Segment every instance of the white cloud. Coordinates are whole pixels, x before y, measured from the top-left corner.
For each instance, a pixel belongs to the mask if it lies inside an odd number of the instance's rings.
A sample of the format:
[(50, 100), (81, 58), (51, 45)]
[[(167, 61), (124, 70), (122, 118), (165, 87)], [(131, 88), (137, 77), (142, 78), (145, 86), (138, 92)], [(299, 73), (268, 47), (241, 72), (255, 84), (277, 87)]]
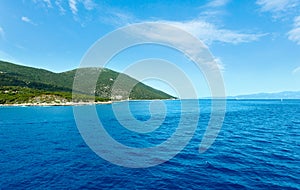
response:
[(62, 0), (56, 0), (55, 3), (56, 6), (58, 7), (61, 14), (65, 14), (66, 10), (63, 8), (62, 4)]
[(33, 2), (41, 6), (41, 7), (48, 8), (46, 7), (51, 8), (52, 8), (52, 5), (51, 0), (32, 0)]
[(32, 21), (27, 17), (23, 16), (21, 19), (22, 21), (30, 23)]
[(208, 1), (208, 3), (203, 6), (199, 7), (201, 11), (199, 16), (206, 19), (211, 21), (212, 20), (219, 19), (221, 15), (222, 16), (227, 13), (227, 9), (226, 11), (225, 6), (232, 0), (211, 0), (213, 1)]
[[(195, 37), (201, 40), (206, 44), (210, 44), (214, 42), (228, 43), (233, 44), (244, 43), (258, 40), (258, 39), (267, 34), (249, 34), (231, 30), (220, 28), (213, 24), (199, 19), (197, 20), (188, 21), (184, 22), (166, 21), (156, 21), (156, 23), (163, 23), (172, 25), (190, 33)], [(167, 42), (173, 44), (176, 48), (180, 46), (179, 50), (184, 48), (188, 55), (192, 55), (193, 59), (194, 60), (205, 63), (208, 67), (210, 69), (215, 71), (218, 70), (222, 72), (225, 70), (224, 64), (220, 58), (215, 58), (210, 62), (202, 61), (202, 59), (206, 59), (206, 55), (200, 55), (198, 50), (193, 48), (198, 44), (190, 39), (192, 38), (184, 38), (181, 32), (174, 31), (173, 29), (166, 26), (161, 26), (157, 26), (152, 28), (143, 28), (133, 27), (131, 34), (140, 34), (142, 38), (148, 40), (152, 41), (156, 41)], [(162, 34), (157, 32), (158, 31), (162, 32)], [(206, 46), (205, 44), (202, 45)]]
[(76, 15), (78, 11), (77, 6), (77, 1), (75, 0), (69, 0), (69, 5), (71, 10), (74, 15)]
[(201, 20), (193, 20), (191, 21), (182, 22), (168, 21), (161, 21), (161, 22), (173, 25), (189, 32), (200, 39), (201, 40), (208, 44), (210, 44), (213, 42), (218, 42), (229, 43), (233, 44), (244, 43), (258, 40), (261, 37), (267, 35), (265, 34), (252, 34), (244, 33), (232, 30), (225, 29), (219, 28), (215, 25)]
[(43, 0), (44, 2), (45, 4), (46, 2), (47, 7), (50, 8), (52, 7), (51, 1), (49, 0)]
[(295, 68), (292, 72), (292, 74), (296, 74), (299, 73), (300, 75), (300, 67)]
[[(57, 8), (62, 15), (66, 13), (67, 10), (70, 10), (74, 16), (74, 20), (82, 24), (83, 26), (86, 21), (86, 20), (90, 21), (93, 16), (92, 17), (89, 13), (89, 11), (95, 10), (98, 14), (96, 20), (100, 17), (102, 22), (113, 25), (118, 26), (122, 26), (126, 25), (130, 23), (135, 23), (133, 22), (137, 20), (130, 14), (125, 12), (124, 11), (110, 6), (97, 3), (93, 0), (37, 0), (32, 0), (33, 2), (43, 6), (44, 8), (46, 4), (53, 9), (52, 4), (53, 2), (55, 6), (55, 8)], [(22, 20), (29, 23), (30, 22), (32, 23), (29, 18), (25, 17)], [(85, 9), (81, 12), (81, 8)]]
[[(68, 4), (70, 9), (72, 13), (72, 14), (77, 15), (78, 11), (78, 6), (82, 4), (85, 9), (89, 11), (94, 9), (98, 6), (97, 5), (93, 0), (68, 0), (67, 3)], [(63, 5), (65, 1), (63, 0), (55, 0), (55, 4), (59, 9), (62, 14), (64, 14), (66, 10), (65, 11), (65, 6), (63, 6)]]
[(61, 14), (65, 14), (66, 10), (66, 8), (68, 5), (70, 9), (72, 13), (72, 14), (77, 15), (78, 11), (78, 8), (79, 4), (82, 4), (85, 9), (89, 11), (92, 10), (97, 7), (97, 4), (92, 0), (54, 0), (31, 0), (35, 3), (40, 5), (45, 8), (53, 8), (52, 3), (53, 2), (59, 10)]
[[(156, 21), (157, 24), (153, 25), (133, 25), (130, 27), (130, 31), (126, 31), (135, 38), (139, 38), (145, 41), (145, 42), (164, 43), (168, 44), (176, 49), (185, 53), (187, 57), (195, 61), (203, 64), (205, 68), (214, 71), (224, 71), (224, 65), (220, 58), (214, 58), (212, 61), (207, 54), (211, 54), (206, 51), (206, 45), (204, 44), (200, 45), (200, 44), (197, 38), (207, 43), (218, 41), (220, 42), (238, 44), (236, 43), (248, 42), (256, 40), (263, 35), (261, 34), (245, 34), (225, 29), (218, 29), (215, 25), (208, 23), (204, 21), (197, 20), (197, 21), (182, 22), (166, 21)], [(177, 30), (167, 25), (171, 25), (181, 29), (183, 30)], [(193, 37), (185, 33), (185, 31), (195, 35)], [(204, 49), (194, 48), (200, 46)]]
[(83, 0), (82, 2), (85, 8), (85, 9), (90, 10), (94, 9), (96, 7), (96, 3), (95, 3), (91, 0)]
[(38, 25), (32, 21), (32, 20), (25, 16), (22, 16), (21, 19), (22, 21), (33, 25)]
[[(283, 18), (288, 19), (292, 18), (290, 16), (295, 14), (299, 10), (300, 2), (299, 0), (257, 0), (256, 3), (261, 6), (261, 10), (265, 12), (271, 12), (274, 18), (278, 19), (279, 18)], [(288, 39), (295, 42), (299, 45), (300, 45), (300, 16), (294, 18), (294, 25), (292, 29), (288, 32), (287, 33)]]
[(219, 70), (223, 72), (225, 70), (225, 66), (221, 59), (219, 58), (214, 58), (214, 62), (218, 65)]
[(272, 12), (279, 12), (286, 11), (299, 5), (299, 0), (257, 0), (256, 3), (261, 6), (261, 11), (267, 12), (265, 11)]
[(299, 45), (300, 45), (300, 16), (299, 16), (295, 18), (294, 21), (294, 26), (292, 30), (291, 30), (287, 33), (288, 35), (288, 39), (295, 42)]
[(224, 6), (230, 2), (230, 0), (214, 0), (210, 1), (207, 5), (206, 3), (206, 7), (219, 7)]

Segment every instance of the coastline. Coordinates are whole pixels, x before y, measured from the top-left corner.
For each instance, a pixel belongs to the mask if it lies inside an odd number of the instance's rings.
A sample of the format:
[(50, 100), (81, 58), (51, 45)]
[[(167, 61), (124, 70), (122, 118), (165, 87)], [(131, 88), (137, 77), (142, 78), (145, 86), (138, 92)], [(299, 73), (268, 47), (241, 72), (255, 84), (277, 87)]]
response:
[(112, 101), (108, 101), (104, 102), (73, 102), (57, 103), (28, 103), (12, 104), (0, 104), (0, 107), (18, 107), (41, 106), (81, 106), (86, 105), (103, 104), (112, 104)]
[(76, 102), (52, 103), (29, 103), (11, 104), (0, 104), (0, 107), (21, 107), (42, 106), (78, 106), (90, 105), (101, 104), (110, 104), (119, 102), (120, 103), (128, 101), (143, 101), (168, 100), (179, 100), (177, 99), (144, 99), (138, 100), (140, 99), (136, 99), (132, 100), (126, 100), (112, 101), (94, 102)]

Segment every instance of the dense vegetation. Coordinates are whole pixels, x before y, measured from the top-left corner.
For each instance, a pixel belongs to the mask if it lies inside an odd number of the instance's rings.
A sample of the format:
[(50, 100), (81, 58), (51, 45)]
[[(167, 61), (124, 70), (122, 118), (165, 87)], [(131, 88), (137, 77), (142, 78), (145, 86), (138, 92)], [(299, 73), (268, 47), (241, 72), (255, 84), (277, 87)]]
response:
[[(161, 91), (152, 88), (126, 75), (107, 69), (102, 69), (96, 84), (96, 89), (87, 90), (77, 89), (75, 96), (73, 93), (73, 100), (72, 97), (72, 93), (73, 83), (77, 70), (73, 70), (60, 73), (56, 73), (45, 70), (13, 64), (8, 62), (0, 61), (0, 104), (25, 103), (30, 103), (42, 101), (43, 102), (59, 102), (57, 103), (75, 101), (107, 101), (118, 97), (118, 99), (128, 99), (126, 90), (133, 86), (134, 86), (129, 95), (129, 99), (164, 99), (173, 98), (173, 97)], [(85, 77), (85, 81), (88, 87), (91, 78), (95, 75), (97, 76), (100, 68), (85, 68), (80, 70), (79, 74)], [(121, 83), (113, 87), (116, 89), (117, 94), (111, 94), (114, 83), (118, 77), (121, 77)]]

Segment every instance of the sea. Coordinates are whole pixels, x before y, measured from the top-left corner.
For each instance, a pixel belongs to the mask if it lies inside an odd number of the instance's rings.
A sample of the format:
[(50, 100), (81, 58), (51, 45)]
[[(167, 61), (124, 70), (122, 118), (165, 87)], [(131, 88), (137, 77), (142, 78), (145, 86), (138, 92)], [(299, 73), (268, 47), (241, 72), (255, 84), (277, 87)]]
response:
[[(300, 189), (300, 100), (227, 100), (225, 116), (218, 134), (213, 143), (205, 152), (199, 152), (199, 147), (211, 117), (211, 100), (197, 100), (198, 104), (194, 104), (200, 109), (191, 109), (187, 112), (182, 112), (180, 100), (166, 100), (159, 103), (164, 105), (163, 109), (150, 109), (151, 101), (132, 101), (109, 104), (76, 106), (30, 106), (26, 107), (12, 106), (0, 107), (0, 189)], [(87, 141), (78, 125), (80, 122), (73, 109), (82, 109), (87, 111), (81, 114), (92, 115), (88, 110), (95, 110), (102, 127), (110, 137), (123, 146), (139, 149), (143, 149), (160, 146), (174, 134), (182, 118), (186, 120), (180, 124), (188, 126), (197, 119), (195, 130), (188, 133), (191, 137), (183, 147), (171, 158), (155, 165), (142, 167), (130, 167), (121, 164), (130, 157), (134, 165), (135, 158), (139, 162), (138, 155), (131, 156), (124, 153), (120, 156), (114, 146), (102, 147), (99, 151), (105, 150), (106, 155), (121, 157), (120, 162), (113, 162), (95, 151)], [(146, 122), (148, 127), (154, 127), (147, 131), (140, 129), (128, 129), (126, 125), (138, 123)], [(130, 112), (124, 115), (122, 109), (128, 106)], [(164, 153), (154, 151), (152, 157)], [(153, 117), (160, 118), (161, 122), (150, 119)], [(178, 143), (184, 135), (177, 135)], [(90, 138), (96, 138), (97, 134), (90, 134)], [(99, 138), (94, 141), (102, 142), (104, 138)], [(195, 100), (186, 100), (192, 105)]]

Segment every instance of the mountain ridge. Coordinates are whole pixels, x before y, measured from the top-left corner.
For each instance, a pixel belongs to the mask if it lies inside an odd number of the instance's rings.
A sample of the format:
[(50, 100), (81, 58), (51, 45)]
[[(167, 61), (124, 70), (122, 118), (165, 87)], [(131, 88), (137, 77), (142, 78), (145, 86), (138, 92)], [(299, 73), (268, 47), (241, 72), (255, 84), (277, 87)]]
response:
[(300, 99), (300, 91), (282, 91), (282, 92), (264, 93), (265, 92), (259, 93), (248, 94), (233, 96), (228, 96), (227, 99)]
[[(65, 101), (93, 101), (94, 96), (95, 94), (95, 101), (108, 101), (117, 98), (112, 96), (111, 91), (115, 80), (121, 76), (123, 81), (121, 83), (122, 88), (117, 89), (120, 94), (117, 99), (122, 100), (126, 98), (124, 95), (127, 87), (134, 86), (129, 95), (129, 99), (170, 99), (175, 97), (146, 85), (127, 75), (105, 68), (85, 68), (75, 69), (63, 72), (57, 73), (43, 69), (18, 65), (10, 62), (0, 61), (0, 90), (1, 94), (0, 99), (0, 104), (19, 103), (29, 102), (33, 99), (38, 96), (48, 97), (53, 96), (61, 96)], [(88, 85), (91, 84), (90, 80), (93, 76), (98, 78), (94, 91), (75, 91), (78, 95), (78, 99), (74, 99), (74, 95), (72, 98), (73, 83), (76, 73), (87, 76), (84, 82)], [(100, 69), (102, 74), (98, 77)]]

